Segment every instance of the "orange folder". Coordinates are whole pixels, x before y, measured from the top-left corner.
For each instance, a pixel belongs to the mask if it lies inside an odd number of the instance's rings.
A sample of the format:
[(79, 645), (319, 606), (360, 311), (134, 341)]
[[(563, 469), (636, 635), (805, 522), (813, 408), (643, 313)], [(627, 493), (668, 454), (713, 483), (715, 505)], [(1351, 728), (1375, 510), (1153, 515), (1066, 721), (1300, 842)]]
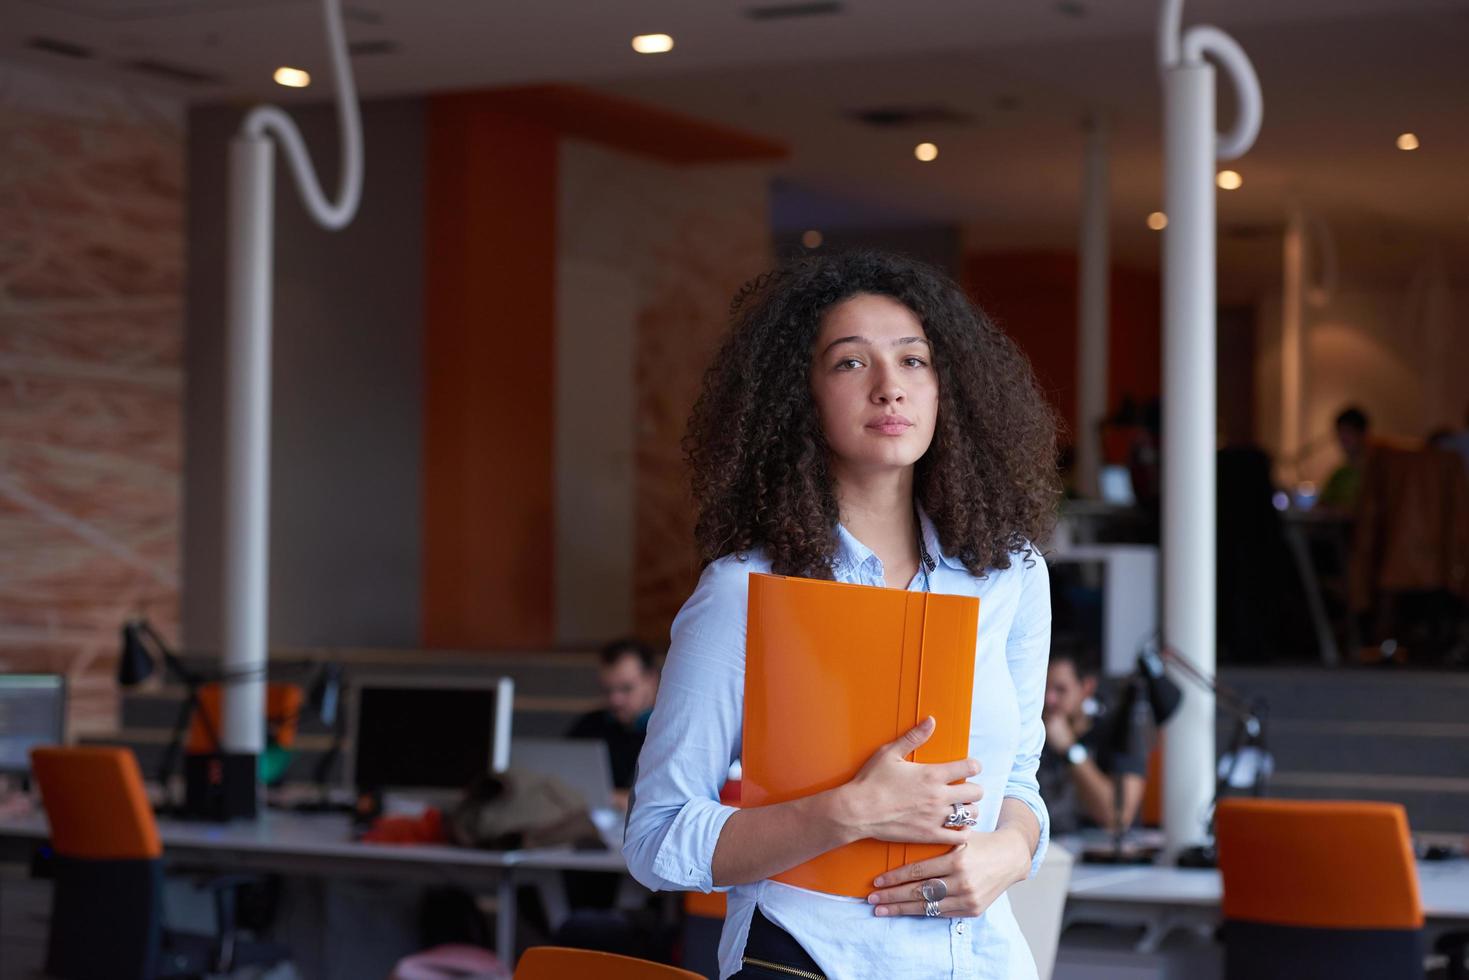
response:
[[(762, 806), (811, 795), (849, 781), (876, 750), (932, 714), (938, 724), (932, 737), (909, 758), (922, 764), (956, 761), (967, 757), (979, 599), (970, 597), (927, 593), (751, 573), (747, 622), (741, 806)], [(885, 871), (943, 853), (945, 846), (880, 842), (867, 839), (833, 850), (775, 876), (775, 880), (826, 893), (864, 897), (872, 891), (874, 879)]]

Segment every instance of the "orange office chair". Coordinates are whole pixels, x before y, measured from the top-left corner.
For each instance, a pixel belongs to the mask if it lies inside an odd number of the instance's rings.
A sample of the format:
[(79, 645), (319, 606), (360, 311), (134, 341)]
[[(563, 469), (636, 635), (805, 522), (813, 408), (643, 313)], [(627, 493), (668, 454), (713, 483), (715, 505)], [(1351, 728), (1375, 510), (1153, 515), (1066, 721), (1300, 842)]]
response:
[(1290, 978), (1296, 980), (1422, 976), (1424, 968), (1423, 915), (1413, 850), (1404, 807), (1392, 803), (1239, 799), (1221, 801), (1216, 818), (1218, 861), (1222, 877), (1227, 980)]
[(241, 966), (270, 966), (290, 958), (287, 950), (277, 944), (238, 941), (234, 925), (234, 892), (241, 879), (224, 878), (209, 884), (215, 896), (218, 936), (200, 936), (170, 932), (163, 925), (162, 847), (133, 752), (113, 746), (37, 747), (31, 754), (33, 776), (39, 787), (50, 830), (54, 884), (46, 973), (62, 980), (158, 980), (224, 973)]
[(571, 977), (594, 977), (600, 980), (703, 980), (702, 975), (675, 967), (604, 952), (548, 946), (537, 946), (524, 951), (514, 972), (514, 980), (564, 980)]

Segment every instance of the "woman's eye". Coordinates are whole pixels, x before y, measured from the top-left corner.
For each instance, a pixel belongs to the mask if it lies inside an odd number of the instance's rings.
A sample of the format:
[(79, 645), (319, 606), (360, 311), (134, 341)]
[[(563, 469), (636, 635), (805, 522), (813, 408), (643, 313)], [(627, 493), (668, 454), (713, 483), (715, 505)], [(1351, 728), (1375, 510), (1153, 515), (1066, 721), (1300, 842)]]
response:
[(854, 358), (849, 358), (839, 361), (836, 365), (837, 370), (851, 370), (862, 366), (862, 362), (858, 359)]
[(905, 366), (912, 367), (922, 367), (926, 366), (926, 362), (923, 358), (915, 356), (911, 356), (904, 359)]

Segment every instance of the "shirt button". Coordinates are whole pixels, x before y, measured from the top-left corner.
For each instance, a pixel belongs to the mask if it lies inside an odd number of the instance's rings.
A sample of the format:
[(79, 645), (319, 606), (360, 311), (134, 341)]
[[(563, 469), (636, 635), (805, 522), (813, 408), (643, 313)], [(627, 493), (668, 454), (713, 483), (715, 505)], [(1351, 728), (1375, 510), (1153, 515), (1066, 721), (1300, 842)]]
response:
[(956, 932), (962, 936), (965, 932), (965, 922), (962, 920), (958, 920), (956, 923)]

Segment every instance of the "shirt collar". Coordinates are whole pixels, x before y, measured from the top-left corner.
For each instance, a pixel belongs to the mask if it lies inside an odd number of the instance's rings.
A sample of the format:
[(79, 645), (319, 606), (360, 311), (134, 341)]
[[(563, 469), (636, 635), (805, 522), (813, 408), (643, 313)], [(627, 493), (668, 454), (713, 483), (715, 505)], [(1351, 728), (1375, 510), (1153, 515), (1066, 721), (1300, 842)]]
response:
[[(876, 554), (839, 523), (837, 529), (836, 565), (854, 570), (860, 568), (869, 561), (877, 562)], [(918, 505), (917, 510), (922, 536), (929, 555), (938, 563), (957, 569), (965, 569), (963, 563), (944, 551), (933, 523), (922, 506)]]
[(943, 548), (935, 527), (923, 507), (919, 505), (917, 509), (925, 544), (931, 557), (937, 562), (959, 570), (965, 570), (966, 566), (958, 558), (947, 553)]

